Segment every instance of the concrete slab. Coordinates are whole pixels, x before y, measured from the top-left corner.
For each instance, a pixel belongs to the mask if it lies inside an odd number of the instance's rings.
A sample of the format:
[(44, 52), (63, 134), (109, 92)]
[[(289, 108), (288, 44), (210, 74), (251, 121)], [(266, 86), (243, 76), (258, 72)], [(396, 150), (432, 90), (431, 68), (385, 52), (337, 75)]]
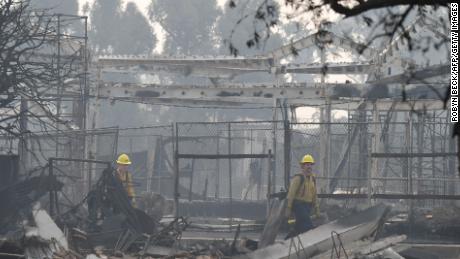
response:
[[(381, 223), (381, 219), (386, 215), (389, 210), (387, 206), (381, 204), (376, 206), (349, 216), (318, 227), (300, 235), (273, 245), (260, 249), (248, 254), (234, 257), (240, 259), (258, 259), (262, 258), (267, 259), (292, 258), (309, 258), (315, 255), (326, 251), (332, 248), (332, 233), (335, 232), (339, 234), (343, 244), (350, 243), (354, 241), (371, 235), (378, 227)], [(297, 249), (292, 246), (296, 245)]]

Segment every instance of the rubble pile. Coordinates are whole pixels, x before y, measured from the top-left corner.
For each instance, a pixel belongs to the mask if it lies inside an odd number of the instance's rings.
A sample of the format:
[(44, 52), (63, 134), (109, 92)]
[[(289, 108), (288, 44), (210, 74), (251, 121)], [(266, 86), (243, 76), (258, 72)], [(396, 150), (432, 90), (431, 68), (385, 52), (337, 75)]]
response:
[(425, 232), (455, 239), (460, 240), (458, 234), (460, 230), (460, 219), (458, 215), (460, 215), (460, 208), (450, 206), (448, 207), (440, 207), (434, 208), (430, 210), (419, 210), (415, 211), (414, 224), (417, 228), (421, 230), (425, 230)]
[(410, 240), (425, 240), (422, 242), (432, 242), (437, 243), (441, 241), (445, 243), (460, 243), (460, 237), (458, 234), (460, 231), (460, 220), (458, 216), (460, 212), (460, 208), (453, 206), (447, 206), (445, 207), (438, 207), (429, 209), (419, 208), (404, 212), (395, 212), (385, 224), (384, 235), (406, 234)]
[[(389, 213), (389, 206), (379, 205), (360, 211), (349, 211), (346, 215), (331, 222), (319, 221), (318, 227), (287, 240), (280, 239), (281, 226), (284, 221), (283, 202), (273, 201), (268, 220), (263, 226), (254, 220), (213, 218), (207, 219), (196, 219), (192, 222), (182, 217), (164, 217), (172, 211), (166, 200), (158, 195), (143, 195), (144, 199), (139, 199), (139, 208), (133, 207), (121, 183), (113, 176), (112, 169), (106, 169), (94, 187), (80, 203), (64, 212), (51, 214), (46, 209), (51, 201), (46, 194), (61, 189), (63, 185), (51, 177), (38, 177), (20, 182), (11, 187), (0, 190), (1, 195), (10, 199), (1, 204), (8, 210), (0, 209), (0, 258), (35, 258), (80, 259), (113, 258), (199, 258), (203, 259), (226, 258), (316, 258), (403, 258), (401, 254), (415, 253), (414, 247), (400, 244), (406, 240), (406, 235), (383, 236), (379, 234)], [(456, 211), (431, 211), (428, 217), (434, 225), (445, 221), (444, 216), (458, 215)], [(227, 238), (211, 238), (212, 234), (225, 232), (231, 235)], [(249, 233), (262, 233), (258, 238), (250, 238), (244, 235)], [(328, 214), (339, 208), (329, 208)], [(19, 205), (14, 207), (12, 201)]]
[[(62, 184), (55, 179), (48, 176), (41, 176), (28, 179), (0, 190), (2, 205), (0, 212), (0, 258), (64, 258), (69, 259), (78, 258), (136, 258), (140, 256), (144, 258), (153, 258), (173, 256), (177, 258), (187, 258), (203, 256), (201, 258), (218, 258), (232, 255), (232, 242), (225, 240), (184, 245), (180, 243), (182, 234), (190, 224), (186, 219), (181, 217), (166, 221), (161, 221), (164, 214), (170, 212), (170, 207), (165, 199), (160, 196), (147, 196), (140, 200), (139, 206), (150, 209), (143, 210), (133, 207), (121, 183), (113, 174), (112, 169), (108, 168), (104, 172), (94, 187), (80, 203), (64, 212), (51, 215), (45, 210), (49, 205), (41, 206), (42, 202), (54, 202), (47, 198), (49, 193), (54, 193), (62, 188)], [(52, 205), (58, 209), (58, 201)]]

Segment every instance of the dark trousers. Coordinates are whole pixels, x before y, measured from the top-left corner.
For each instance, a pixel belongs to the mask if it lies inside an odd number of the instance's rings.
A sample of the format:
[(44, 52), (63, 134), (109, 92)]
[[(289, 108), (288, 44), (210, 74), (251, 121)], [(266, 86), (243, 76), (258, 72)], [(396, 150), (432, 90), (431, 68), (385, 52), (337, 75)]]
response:
[(291, 237), (296, 236), (309, 230), (313, 228), (313, 225), (310, 218), (312, 205), (311, 203), (294, 200), (292, 210), (293, 215), (294, 214), (295, 218), (295, 222), (294, 229), (292, 229), (289, 233), (286, 238), (287, 239)]

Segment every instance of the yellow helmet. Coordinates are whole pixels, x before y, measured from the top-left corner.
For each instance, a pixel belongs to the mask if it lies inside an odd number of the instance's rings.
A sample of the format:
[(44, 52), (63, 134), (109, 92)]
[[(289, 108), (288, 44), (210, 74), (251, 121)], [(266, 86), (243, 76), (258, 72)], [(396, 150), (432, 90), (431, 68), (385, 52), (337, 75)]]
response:
[(116, 161), (118, 165), (119, 164), (126, 165), (130, 165), (131, 163), (129, 156), (126, 154), (121, 154)]
[(309, 154), (305, 154), (307, 155), (303, 156), (302, 160), (300, 162), (301, 164), (306, 163), (315, 163), (314, 158)]

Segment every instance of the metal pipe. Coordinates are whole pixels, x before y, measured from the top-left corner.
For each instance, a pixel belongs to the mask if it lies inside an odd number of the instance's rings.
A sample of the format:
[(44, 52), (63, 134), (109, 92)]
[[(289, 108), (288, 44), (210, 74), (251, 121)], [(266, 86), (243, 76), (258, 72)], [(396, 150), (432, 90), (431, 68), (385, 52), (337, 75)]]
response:
[[(109, 166), (111, 165), (111, 162), (107, 161), (98, 160), (86, 159), (82, 159), (68, 158), (52, 157), (50, 158), (49, 159), (50, 163), (53, 161), (63, 161), (80, 162), (97, 163), (101, 164), (105, 164)], [(51, 164), (50, 165), (51, 167)]]
[(266, 216), (267, 220), (270, 214), (270, 200), (268, 197), (270, 197), (271, 193), (271, 183), (272, 185), (271, 178), (271, 173), (273, 169), (272, 167), (273, 165), (272, 158), (273, 160), (272, 152), (270, 148), (268, 151), (269, 156), (268, 163), (268, 168), (269, 168), (267, 177), (267, 203)]
[(229, 209), (230, 225), (230, 229), (232, 228), (233, 218), (233, 207), (232, 188), (232, 168), (231, 145), (231, 124), (229, 121), (228, 126), (228, 158), (229, 168), (228, 166), (229, 173), (228, 171), (229, 177), (229, 193), (230, 205)]
[(259, 158), (269, 158), (268, 154), (178, 154), (179, 159), (180, 158), (193, 159), (240, 159)]
[[(219, 199), (220, 195), (220, 161), (218, 157), (216, 160), (216, 169), (217, 173), (216, 180), (215, 198), (218, 199)], [(220, 149), (219, 145), (220, 141), (220, 132), (218, 132), (217, 145), (217, 150), (216, 154), (219, 155), (220, 153)]]
[[(278, 99), (275, 99), (274, 102), (273, 114), (273, 118), (272, 125), (273, 123), (272, 138), (272, 151), (275, 158), (276, 159), (272, 159), (271, 171), (271, 175), (267, 177), (271, 177), (273, 181), (276, 179), (276, 160), (277, 140), (276, 136), (277, 132), (277, 125), (279, 121), (277, 121), (277, 113)], [(285, 188), (289, 183), (285, 181), (284, 184)], [(273, 189), (270, 191), (274, 191)]]
[(178, 133), (179, 135), (178, 127), (178, 123), (175, 123), (175, 145), (173, 145), (174, 153), (174, 206), (175, 216), (178, 217), (179, 215), (179, 194), (178, 190), (179, 184), (179, 148)]
[[(50, 200), (49, 208), (50, 216), (53, 216), (54, 214), (54, 194), (53, 190), (50, 190), (49, 195), (49, 202)], [(49, 174), (50, 180), (53, 176), (53, 158), (50, 158), (49, 161)]]
[(192, 159), (191, 171), (189, 187), (189, 193), (188, 198), (190, 202), (192, 200), (193, 184), (194, 168), (195, 159)]

